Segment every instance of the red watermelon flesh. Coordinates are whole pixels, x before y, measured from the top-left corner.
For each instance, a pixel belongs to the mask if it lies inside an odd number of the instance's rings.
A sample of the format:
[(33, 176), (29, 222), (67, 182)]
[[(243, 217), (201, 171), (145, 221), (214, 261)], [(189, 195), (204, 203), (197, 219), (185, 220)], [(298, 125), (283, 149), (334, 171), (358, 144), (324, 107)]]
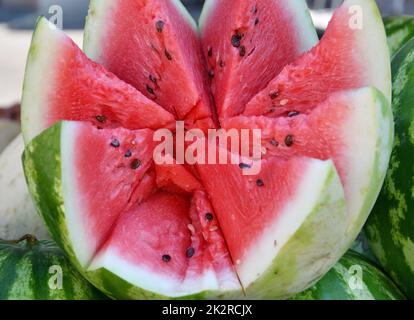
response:
[(204, 54), (208, 63), (210, 76), (212, 77), (211, 86), (219, 116), (226, 117), (240, 114), (243, 110), (245, 105), (256, 93), (265, 88), (268, 83), (281, 71), (284, 66), (293, 61), (300, 55), (314, 46), (318, 40), (315, 29), (312, 24), (305, 1), (301, 0), (290, 1), (260, 0), (234, 1), (230, 0), (207, 0), (202, 13), (201, 24), (201, 34)]
[(95, 0), (91, 2), (91, 9), (86, 26), (84, 48), (89, 57), (101, 64), (154, 101), (176, 116), (177, 120), (186, 120), (188, 126), (192, 126), (198, 121), (209, 124), (206, 128), (214, 126), (213, 119), (213, 109), (209, 92), (207, 74), (195, 23), (178, 0), (168, 1), (163, 0), (149, 1), (123, 0), (117, 1)]
[[(136, 189), (144, 175), (152, 165), (152, 155), (155, 144), (153, 140), (153, 132), (147, 129), (135, 131), (130, 131), (126, 129), (100, 130), (90, 125), (79, 122), (68, 125), (63, 133), (66, 143), (62, 152), (72, 155), (62, 160), (62, 165), (67, 171), (65, 177), (65, 185), (73, 185), (77, 191), (69, 193), (70, 201), (66, 202), (72, 204), (73, 214), (70, 227), (74, 228), (76, 236), (80, 232), (83, 236), (74, 238), (75, 247), (79, 250), (79, 258), (83, 263), (87, 262), (111, 232), (111, 227), (128, 205), (131, 199), (145, 198), (149, 192), (147, 185), (138, 191)], [(88, 241), (82, 238), (87, 236)]]
[[(341, 90), (372, 86), (382, 91), (389, 101), (391, 100), (391, 89), (389, 81), (390, 73), (389, 57), (384, 53), (385, 45), (376, 40), (385, 36), (385, 32), (382, 23), (374, 23), (373, 19), (381, 19), (377, 8), (371, 8), (374, 4), (370, 1), (363, 2), (356, 0), (347, 0), (335, 13), (320, 43), (309, 52), (304, 54), (297, 60), (284, 68), (282, 72), (268, 84), (266, 88), (251, 99), (244, 111), (244, 115), (264, 115), (272, 117), (286, 116), (292, 111), (307, 113), (334, 92)], [(374, 11), (377, 17), (368, 17), (365, 13)]]
[(197, 292), (210, 288), (225, 286), (238, 286), (238, 281), (221, 234), (215, 222), (201, 222), (205, 219), (205, 214), (212, 209), (204, 193), (200, 192), (195, 193), (193, 200), (185, 196), (159, 191), (142, 204), (137, 204), (123, 214), (117, 223), (111, 235), (95, 258), (90, 269), (104, 267), (116, 275), (122, 267), (124, 279), (132, 283), (140, 283), (141, 288), (153, 291), (160, 291), (175, 296)]
[[(144, 96), (131, 86), (125, 83), (99, 65), (88, 59), (72, 40), (42, 17), (38, 22), (34, 36), (25, 79), (25, 87), (22, 104), (22, 122), (29, 121), (37, 126), (25, 126), (24, 135), (28, 142), (46, 128), (61, 120), (89, 121), (97, 126), (104, 128), (124, 127), (131, 129), (171, 127), (174, 121), (174, 117), (158, 105)], [(33, 118), (38, 120), (33, 122)]]

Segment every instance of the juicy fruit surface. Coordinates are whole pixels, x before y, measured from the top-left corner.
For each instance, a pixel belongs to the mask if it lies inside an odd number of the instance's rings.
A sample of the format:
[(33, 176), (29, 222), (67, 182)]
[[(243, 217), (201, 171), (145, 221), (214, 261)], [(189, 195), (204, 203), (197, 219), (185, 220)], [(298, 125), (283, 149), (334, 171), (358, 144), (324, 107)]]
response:
[[(343, 87), (337, 86), (322, 97), (317, 91), (311, 94), (295, 79), (285, 80), (286, 85), (298, 85), (297, 97), (302, 90), (306, 105), (279, 115), (277, 119), (268, 116), (227, 118), (234, 111), (218, 106), (222, 128), (260, 128), (265, 134), (262, 160), (247, 158), (229, 165), (213, 164), (195, 166), (177, 161), (164, 165), (154, 163), (153, 129), (159, 128), (159, 114), (186, 121), (187, 126), (204, 129), (215, 126), (208, 97), (207, 76), (197, 35), (178, 1), (120, 1), (92, 1), (86, 34), (85, 47), (89, 56), (104, 64), (113, 74), (89, 60), (61, 33), (41, 19), (37, 28), (25, 82), (25, 99), (32, 98), (37, 102), (31, 110), (26, 102), (24, 127), (43, 129), (58, 120), (83, 120), (87, 122), (63, 121), (46, 130), (28, 145), (23, 158), (27, 180), (33, 197), (53, 236), (84, 276), (111, 297), (116, 298), (253, 298), (287, 298), (311, 286), (330, 269), (360, 231), (383, 179), (392, 138), (392, 117), (386, 99), (374, 87), (331, 95)], [(207, 18), (223, 11), (222, 5), (236, 14), (224, 25), (221, 41), (230, 33), (224, 46), (201, 42), (207, 60), (223, 50), (227, 62), (230, 57), (228, 81), (223, 93), (235, 97), (231, 90), (242, 92), (243, 104), (280, 71), (284, 64), (293, 61), (314, 43), (311, 36), (302, 38), (304, 29), (312, 36), (304, 0), (293, 4), (264, 0), (255, 2), (257, 11), (247, 12), (252, 2), (221, 1), (216, 7), (207, 2), (203, 31), (218, 25)], [(330, 26), (331, 39), (291, 64), (300, 69), (309, 62), (320, 60), (328, 66), (322, 73), (335, 73), (334, 61), (326, 59), (336, 37), (347, 44), (339, 51), (354, 74), (351, 79), (372, 79), (373, 65), (361, 67), (369, 48), (377, 53), (382, 67), (377, 69), (378, 86), (386, 92), (388, 55), (382, 24), (378, 24), (377, 9), (373, 1), (348, 0), (339, 10)], [(84, 116), (78, 117), (77, 102), (88, 103), (76, 95), (83, 92), (82, 81), (73, 86), (75, 100), (66, 90), (52, 98), (51, 111), (38, 106), (49, 96), (49, 86), (36, 97), (40, 70), (49, 55), (59, 64), (63, 55), (77, 77), (93, 88), (100, 81)], [(249, 43), (260, 48), (266, 46), (259, 36), (274, 24), (279, 24), (283, 31), (290, 30), (290, 40), (277, 33), (282, 45), (265, 48), (265, 57), (281, 57), (275, 63), (253, 60), (256, 50), (247, 58)], [(345, 11), (355, 4), (364, 9), (364, 27), (357, 36), (347, 30)], [(266, 82), (252, 75), (252, 67), (256, 63), (269, 66)], [(132, 111), (122, 104), (125, 90), (139, 98)], [(245, 169), (259, 161), (261, 169), (257, 175), (245, 176)], [(145, 117), (150, 118), (149, 130), (130, 125), (133, 118), (145, 123)], [(242, 22), (254, 24), (239, 34), (230, 29)], [(43, 47), (38, 41), (42, 38), (60, 46)], [(62, 80), (70, 76), (68, 66), (62, 73)], [(308, 64), (322, 74), (316, 62)], [(239, 150), (232, 154), (225, 150), (228, 157), (239, 156)], [(41, 123), (56, 112), (52, 122)], [(214, 92), (215, 75), (209, 72)], [(249, 89), (239, 88), (241, 78)], [(236, 114), (240, 113), (239, 101), (235, 101)], [(365, 54), (359, 59), (354, 58), (359, 52)], [(243, 62), (248, 69), (243, 77)], [(123, 118), (124, 111), (132, 120)]]
[[(67, 120), (88, 121), (100, 127), (117, 127), (121, 126), (131, 129), (151, 128), (155, 129), (167, 126), (174, 121), (174, 117), (155, 103), (144, 96), (131, 86), (123, 82), (99, 65), (89, 60), (70, 38), (56, 28), (44, 18), (40, 18), (36, 27), (29, 55), (25, 80), (22, 104), (22, 122), (28, 124), (22, 126), (26, 144), (46, 128), (61, 120)], [(44, 72), (46, 65), (48, 71)]]
[(207, 87), (207, 72), (205, 68), (195, 23), (188, 13), (183, 13), (180, 1), (146, 1), (124, 0), (120, 1), (102, 0), (91, 1), (91, 8), (86, 27), (84, 47), (89, 57), (101, 64), (154, 101), (176, 116), (177, 120), (186, 120), (191, 127), (196, 121), (206, 121), (212, 127), (213, 110)]
[[(390, 102), (390, 63), (385, 42), (376, 40), (385, 39), (385, 33), (378, 9), (373, 1), (346, 1), (335, 13), (320, 43), (310, 51), (291, 64), (285, 67), (281, 73), (267, 85), (265, 89), (254, 97), (246, 106), (244, 115), (266, 115), (270, 117), (286, 116), (292, 111), (307, 113), (333, 93), (340, 90), (353, 89), (368, 86), (373, 86), (380, 90)], [(353, 5), (359, 6), (363, 18), (355, 16), (355, 12), (351, 10)], [(372, 59), (372, 55), (378, 53), (377, 60)], [(354, 19), (360, 19), (361, 26), (353, 25), (359, 21)]]
[(383, 267), (410, 298), (414, 298), (414, 235), (413, 231), (414, 226), (413, 209), (414, 211), (413, 182), (411, 178), (414, 134), (412, 130), (413, 126), (414, 111), (412, 107), (414, 78), (414, 41), (410, 40), (399, 52), (394, 58), (392, 63), (393, 75), (393, 108), (395, 119), (396, 137), (390, 166), (385, 183), (380, 196), (366, 227), (366, 233), (373, 251)]
[(240, 114), (248, 101), (260, 90), (264, 89), (270, 80), (274, 78), (282, 69), (286, 65), (292, 62), (300, 55), (316, 44), (318, 40), (315, 29), (312, 24), (306, 5), (303, 0), (291, 1), (256, 0), (240, 1), (227, 1), (207, 0), (202, 15), (201, 36), (204, 54), (208, 63), (211, 85), (219, 117), (223, 118)]
[[(405, 297), (392, 281), (380, 270), (363, 256), (350, 250), (316, 285), (293, 298), (297, 300), (405, 300)], [(355, 271), (361, 273), (360, 283), (354, 282)]]
[[(0, 241), (0, 300), (79, 300), (104, 299), (103, 295), (91, 285), (75, 270), (59, 248), (52, 241), (43, 241), (30, 244), (29, 241), (22, 241), (19, 243), (13, 243), (5, 241)], [(53, 266), (61, 268), (62, 272), (62, 280), (60, 284), (52, 278), (59, 270), (51, 272)]]

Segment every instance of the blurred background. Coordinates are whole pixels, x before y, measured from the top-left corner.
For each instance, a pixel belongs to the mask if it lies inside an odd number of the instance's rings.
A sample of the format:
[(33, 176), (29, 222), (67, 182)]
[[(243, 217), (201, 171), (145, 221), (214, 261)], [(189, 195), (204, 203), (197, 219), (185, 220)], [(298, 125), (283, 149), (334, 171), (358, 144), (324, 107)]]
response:
[[(0, 115), (2, 109), (18, 104), (20, 100), (21, 89), (26, 57), (30, 43), (33, 26), (38, 16), (43, 15), (50, 18), (57, 13), (57, 9), (62, 8), (63, 28), (80, 46), (82, 42), (82, 30), (88, 7), (89, 0), (0, 0)], [(311, 8), (314, 21), (318, 29), (323, 30), (326, 26), (331, 16), (332, 9), (340, 5), (343, 0), (307, 0)], [(414, 0), (377, 0), (383, 15), (414, 14)], [(186, 5), (193, 16), (198, 19), (204, 0), (183, 0), (182, 2)]]

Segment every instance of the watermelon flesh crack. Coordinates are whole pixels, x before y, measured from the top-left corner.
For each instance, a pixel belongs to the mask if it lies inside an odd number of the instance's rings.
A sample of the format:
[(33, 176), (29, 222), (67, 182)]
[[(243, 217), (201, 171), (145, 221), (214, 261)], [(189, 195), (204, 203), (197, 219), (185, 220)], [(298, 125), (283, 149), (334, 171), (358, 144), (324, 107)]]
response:
[[(202, 49), (193, 23), (178, 1), (92, 0), (83, 44), (88, 56), (105, 67), (92, 62), (60, 31), (42, 18), (37, 25), (27, 68), (23, 101), (23, 129), (28, 145), (23, 159), (30, 190), (55, 239), (89, 280), (110, 296), (116, 298), (212, 298), (223, 297), (286, 298), (310, 286), (324, 274), (346, 250), (363, 225), (380, 189), (387, 167), (393, 138), (392, 117), (388, 101), (388, 50), (374, 1), (348, 0), (336, 13), (323, 41), (310, 52), (300, 55), (316, 43), (304, 1), (207, 1), (201, 22)], [(211, 102), (208, 81), (211, 85), (222, 129), (262, 129), (264, 145), (260, 174), (243, 176), (245, 163), (222, 165), (157, 165), (152, 161), (156, 144), (152, 139), (155, 128), (168, 127), (177, 119), (186, 121), (187, 128), (195, 127), (203, 129), (217, 127)], [(364, 29), (349, 31), (349, 7), (358, 5), (363, 9)], [(278, 25), (277, 46), (267, 46), (260, 36), (268, 34), (272, 23)], [(49, 58), (62, 73), (42, 72)], [(380, 65), (371, 63), (372, 52), (379, 53)], [(230, 22), (223, 18), (223, 12), (232, 13)], [(259, 44), (253, 52), (248, 50), (257, 40)], [(269, 112), (269, 106), (276, 103), (276, 111)], [(258, 51), (269, 59), (257, 59)], [(264, 74), (257, 74), (258, 65)], [(204, 68), (206, 58), (209, 71)]]
[(122, 127), (133, 129), (149, 128), (154, 129), (168, 127), (174, 124), (175, 119), (172, 115), (129, 85), (125, 83), (99, 65), (89, 60), (71, 39), (44, 18), (40, 18), (37, 24), (30, 51), (25, 79), (25, 88), (22, 100), (22, 123), (30, 121), (31, 125), (23, 125), (23, 132), (26, 142), (30, 141), (48, 127), (61, 120), (89, 121), (97, 126), (105, 128)]
[(348, 0), (335, 12), (321, 41), (318, 45), (291, 64), (286, 66), (279, 75), (270, 82), (265, 89), (253, 97), (251, 101), (247, 103), (243, 114), (247, 116), (256, 115), (265, 115), (271, 117), (287, 116), (292, 111), (306, 113), (328, 98), (330, 94), (342, 90), (371, 86), (375, 87), (385, 95), (389, 103), (391, 102), (390, 66), (389, 55), (386, 50), (387, 44), (377, 40), (386, 37), (380, 14), (374, 2), (370, 1)]
[(211, 85), (218, 113), (220, 118), (241, 114), (246, 103), (259, 91), (265, 88), (269, 81), (275, 77), (285, 65), (292, 62), (304, 52), (312, 48), (319, 41), (304, 0), (286, 1), (263, 0), (231, 1), (207, 0), (205, 4), (200, 22), (201, 36), (204, 54), (208, 63), (209, 71), (212, 76)]
[(196, 25), (179, 0), (167, 1), (145, 1), (125, 0), (120, 1), (104, 0), (91, 0), (90, 5), (90, 11), (85, 28), (84, 50), (89, 57), (102, 65), (176, 116), (177, 120), (186, 120), (189, 126), (193, 126), (210, 128), (215, 126), (214, 121), (215, 117), (208, 87), (208, 77), (201, 51)]

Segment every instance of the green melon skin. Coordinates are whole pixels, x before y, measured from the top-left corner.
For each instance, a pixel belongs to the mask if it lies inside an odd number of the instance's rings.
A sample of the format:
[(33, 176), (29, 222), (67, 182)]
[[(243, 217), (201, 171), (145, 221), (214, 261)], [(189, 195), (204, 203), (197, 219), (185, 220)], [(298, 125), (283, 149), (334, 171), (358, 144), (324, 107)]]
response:
[(10, 241), (0, 240), (0, 300), (100, 300), (107, 298), (95, 288), (80, 275), (73, 267), (60, 249), (51, 241), (38, 241), (32, 236), (27, 236), (18, 241)]
[(387, 35), (388, 40), (388, 44), (390, 52), (392, 58), (414, 35), (414, 16), (393, 16), (384, 18), (384, 23)]
[[(286, 299), (312, 285), (322, 277), (324, 273), (334, 265), (338, 258), (337, 245), (344, 236), (347, 225), (346, 208), (343, 189), (334, 165), (330, 162), (326, 165), (321, 188), (311, 210), (299, 227), (283, 247), (266, 273), (246, 289), (248, 299)], [(30, 191), (39, 211), (43, 217), (53, 238), (64, 251), (72, 263), (87, 279), (108, 296), (115, 299), (242, 299), (246, 298), (242, 290), (228, 291), (207, 291), (181, 296), (167, 297), (151, 291), (140, 288), (122, 279), (120, 275), (115, 274), (104, 268), (91, 271), (87, 266), (82, 266), (77, 259), (70, 240), (65, 218), (65, 204), (62, 191), (61, 174), (61, 145), (64, 141), (61, 134), (66, 122), (61, 122), (45, 131), (28, 145), (23, 156), (23, 163), (26, 177)]]
[(376, 266), (372, 264), (363, 256), (350, 250), (316, 285), (296, 296), (291, 300), (405, 300), (406, 298), (392, 281), (380, 270)]
[(414, 42), (412, 38), (398, 53), (392, 61), (393, 79), (393, 107), (395, 118), (396, 137), (390, 165), (383, 189), (365, 228), (371, 248), (382, 266), (406, 294), (410, 298), (414, 298), (414, 165)]

